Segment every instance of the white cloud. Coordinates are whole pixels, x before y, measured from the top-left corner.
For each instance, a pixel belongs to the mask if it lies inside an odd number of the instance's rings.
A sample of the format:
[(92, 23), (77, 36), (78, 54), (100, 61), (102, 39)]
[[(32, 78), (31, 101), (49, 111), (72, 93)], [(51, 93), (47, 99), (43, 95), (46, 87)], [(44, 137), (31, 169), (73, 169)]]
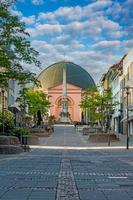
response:
[(133, 47), (133, 40), (125, 40), (121, 41), (117, 40), (111, 41), (104, 40), (106, 41), (101, 41), (93, 45), (93, 46), (95, 50), (100, 52), (112, 54), (116, 55), (117, 53), (119, 56), (119, 53), (123, 54), (123, 55), (129, 51), (129, 49)]
[[(56, 24), (41, 23), (37, 23), (36, 22), (35, 27), (27, 29), (30, 34), (34, 37), (41, 35), (49, 35), (60, 34), (67, 35), (67, 39), (71, 37), (73, 39), (79, 37), (85, 37), (89, 39), (90, 38), (94, 40), (96, 40), (99, 38), (101, 39), (103, 31), (108, 34), (109, 37), (114, 38), (120, 38), (124, 33), (125, 32), (121, 31), (120, 32), (121, 28), (118, 23), (112, 21), (104, 18), (105, 17), (99, 17), (98, 19), (92, 20), (78, 21), (74, 21), (70, 23), (66, 24), (54, 23)], [(25, 21), (29, 22), (34, 21), (34, 18), (32, 17), (28, 19), (26, 17)], [(59, 35), (58, 41), (61, 37), (65, 37), (61, 35)]]
[(36, 18), (35, 15), (31, 15), (33, 16), (26, 17), (22, 17), (21, 20), (28, 25), (31, 25), (35, 23), (36, 22)]
[(55, 43), (60, 43), (58, 44), (63, 43), (64, 44), (65, 43), (69, 44), (73, 39), (72, 38), (69, 34), (62, 34), (52, 39), (52, 42)]
[(45, 2), (42, 0), (32, 0), (32, 3), (35, 5), (41, 5)]
[(13, 15), (17, 16), (22, 17), (23, 15), (21, 11), (16, 10), (16, 8), (11, 8), (10, 10), (12, 15)]
[(66, 35), (70, 35), (73, 37), (87, 36), (87, 38), (94, 38), (96, 41), (98, 36), (101, 40), (101, 34), (102, 32), (107, 33), (108, 37), (113, 38), (119, 38), (123, 36), (124, 32), (122, 31), (122, 27), (116, 22), (112, 20), (105, 16), (105, 12), (101, 9), (104, 7), (112, 5), (112, 2), (109, 0), (103, 1), (105, 0), (100, 0), (83, 7), (78, 6), (72, 7), (61, 7), (58, 9), (52, 12), (40, 13), (38, 18), (38, 22), (44, 24), (56, 24), (58, 23), (63, 30), (63, 34)]
[(41, 35), (45, 36), (46, 35), (53, 35), (57, 33), (61, 33), (62, 31), (62, 29), (60, 25), (58, 24), (52, 24), (54, 25), (48, 24), (36, 24), (34, 28), (27, 28), (27, 30), (32, 37), (40, 36)]
[[(73, 43), (67, 45), (59, 44), (47, 43), (49, 42), (38, 40), (34, 40), (33, 42), (32, 40), (32, 44), (40, 53), (40, 59), (42, 63), (42, 66), (45, 67), (50, 65), (61, 60), (67, 59), (67, 60), (71, 61), (80, 65), (84, 68), (94, 77), (96, 82), (98, 81), (100, 76), (103, 72), (107, 71), (108, 67), (110, 66), (119, 60), (120, 58), (119, 56), (115, 55), (111, 52), (105, 52), (94, 50), (87, 50), (83, 44), (78, 42), (79, 41), (73, 41)], [(82, 51), (82, 47), (84, 48)]]
[(43, 19), (46, 20), (55, 20), (60, 17), (66, 20), (72, 20), (70, 21), (77, 20), (81, 20), (83, 18), (93, 18), (94, 16), (98, 16), (104, 13), (101, 11), (99, 11), (99, 9), (101, 10), (106, 7), (111, 5), (113, 3), (109, 0), (99, 0), (95, 2), (87, 5), (87, 6), (82, 7), (78, 6), (72, 7), (61, 7), (58, 9), (52, 12), (42, 13), (39, 14), (39, 20)]
[[(69, 7), (61, 7), (51, 12), (39, 13), (38, 16), (23, 17), (22, 20), (28, 25), (32, 25), (32, 27), (28, 26), (27, 29), (31, 36), (32, 40), (32, 44), (40, 53), (40, 59), (42, 63), (42, 66), (46, 67), (55, 62), (57, 62), (66, 58), (70, 61), (72, 61), (80, 65), (84, 68), (98, 81), (102, 73), (106, 72), (111, 65), (117, 63), (121, 58), (133, 45), (133, 40), (129, 39), (127, 29), (126, 31), (120, 22), (116, 20), (121, 17), (120, 12), (125, 12), (122, 4), (116, 3), (112, 0), (96, 0), (83, 7), (79, 6)], [(129, 6), (130, 0), (127, 0), (127, 4), (124, 5)], [(132, 30), (130, 25), (128, 29)]]
[(98, 48), (108, 48), (109, 47), (110, 48), (115, 47), (119, 47), (120, 45), (120, 41), (116, 40), (117, 41), (101, 41), (93, 45), (93, 47)]

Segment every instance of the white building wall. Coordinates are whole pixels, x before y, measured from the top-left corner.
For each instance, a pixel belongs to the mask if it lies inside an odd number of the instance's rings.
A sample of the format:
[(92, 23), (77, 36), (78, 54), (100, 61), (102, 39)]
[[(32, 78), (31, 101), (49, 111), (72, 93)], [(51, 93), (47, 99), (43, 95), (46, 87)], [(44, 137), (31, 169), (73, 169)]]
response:
[(15, 85), (15, 80), (11, 79), (10, 79), (8, 83), (8, 106), (12, 106), (14, 103), (15, 99), (14, 99)]
[(8, 104), (9, 108), (11, 106), (18, 106), (18, 103), (16, 101), (19, 96), (19, 92), (21, 88), (19, 84), (18, 84), (16, 80), (10, 79), (9, 82), (8, 97)]
[[(125, 87), (128, 86), (129, 86), (130, 90), (129, 88), (129, 102), (128, 100), (129, 104), (129, 108), (130, 110), (133, 106), (133, 48), (132, 48), (124, 59), (123, 62), (123, 77), (125, 80)], [(133, 134), (133, 111), (129, 111), (129, 133), (132, 134)], [(126, 115), (127, 111), (126, 102), (127, 98), (126, 100), (126, 91), (124, 88), (124, 93), (125, 99), (123, 99), (123, 110), (125, 122), (126, 122)]]
[(119, 119), (119, 117), (121, 114), (121, 88), (120, 84), (122, 79), (122, 74), (121, 76), (120, 72), (116, 72), (116, 76), (114, 78), (112, 82), (112, 89), (113, 103), (116, 103), (117, 101), (117, 105), (114, 108), (114, 112), (112, 116), (112, 121), (111, 126), (113, 127), (111, 127), (115, 132), (119, 132), (119, 125), (120, 127), (119, 122), (120, 124), (118, 117)]

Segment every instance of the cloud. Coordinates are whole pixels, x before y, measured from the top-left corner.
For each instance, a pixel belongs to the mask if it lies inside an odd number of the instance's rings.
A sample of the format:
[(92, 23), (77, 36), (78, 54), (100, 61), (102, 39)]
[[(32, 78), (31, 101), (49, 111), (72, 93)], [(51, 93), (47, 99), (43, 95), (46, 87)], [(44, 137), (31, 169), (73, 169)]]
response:
[(24, 16), (21, 18), (21, 22), (22, 20), (25, 24), (30, 25), (35, 24), (36, 20), (36, 19), (35, 15), (31, 15), (33, 16), (25, 17)]
[(52, 39), (52, 42), (55, 43), (60, 43), (58, 44), (62, 43), (65, 44), (65, 43), (69, 44), (73, 39), (70, 34), (62, 34)]
[[(104, 9), (104, 8), (109, 7), (112, 5), (112, 1), (108, 0), (104, 1), (105, 0), (101, 0), (87, 5), (83, 7), (79, 6), (69, 7), (61, 7), (54, 11), (53, 12), (39, 13), (38, 19), (37, 19), (40, 24), (59, 24), (62, 30), (64, 35), (70, 35), (73, 37), (83, 37), (90, 38), (96, 40), (99, 38), (103, 37), (103, 31), (104, 33), (104, 37), (117, 38), (118, 38), (122, 37), (125, 33), (122, 29), (122, 28), (118, 22), (112, 20), (105, 15), (106, 13)], [(40, 34), (39, 31), (38, 34)]]
[(16, 10), (15, 6), (14, 8), (13, 6), (10, 10), (11, 14), (17, 16), (22, 17), (23, 15), (21, 11)]
[[(53, 24), (43, 23), (39, 23), (41, 22), (36, 23), (34, 27), (26, 29), (32, 35), (32, 37), (36, 37), (42, 35), (49, 35), (60, 34), (67, 35), (67, 39), (71, 37), (71, 38), (84, 37), (90, 39), (96, 40), (99, 38), (101, 39), (103, 30), (110, 38), (121, 38), (119, 37), (123, 36), (124, 32), (121, 31), (121, 28), (119, 24), (110, 20), (106, 19), (103, 17), (99, 17), (99, 18), (95, 20), (75, 21), (71, 22), (67, 24), (63, 24), (57, 23)], [(30, 22), (34, 20), (34, 18), (32, 17), (28, 19), (25, 19), (25, 21)], [(62, 35), (58, 35), (61, 37), (62, 37)]]
[(107, 52), (111, 54), (120, 54), (117, 52), (119, 52), (124, 55), (124, 54), (128, 52), (129, 49), (133, 47), (133, 41), (132, 39), (130, 40), (125, 40), (121, 41), (117, 40), (111, 41), (104, 40), (106, 41), (101, 41), (97, 43), (94, 44), (93, 47), (96, 51), (102, 52), (105, 53), (103, 52), (107, 53)]
[(39, 15), (38, 20), (53, 20), (57, 20), (57, 18), (60, 18), (68, 21), (79, 20), (91, 18), (93, 18), (97, 16), (101, 16), (103, 13), (102, 9), (104, 9), (106, 7), (111, 5), (113, 3), (109, 0), (100, 0), (93, 3), (87, 5), (83, 7), (78, 6), (70, 7), (61, 7), (56, 10), (52, 12), (42, 13), (42, 11)]
[[(118, 2), (120, 1), (106, 0), (96, 0), (84, 6), (71, 6), (67, 7), (65, 6), (51, 11), (38, 13), (38, 16), (31, 15), (30, 17), (21, 16), (22, 20), (27, 24), (27, 29), (31, 36), (31, 40), (32, 44), (40, 53), (40, 59), (44, 68), (48, 66), (65, 58), (70, 61), (72, 61), (80, 65), (88, 71), (94, 78), (97, 83), (100, 78), (101, 74), (106, 72), (110, 66), (118, 62), (124, 54), (128, 52), (133, 45), (133, 41), (131, 38), (133, 27), (132, 22), (130, 22), (131, 13), (131, 7), (132, 1), (128, 0), (123, 3)], [(124, 14), (128, 20), (124, 21)]]
[(101, 48), (99, 49), (104, 48), (105, 49), (106, 48), (119, 47), (120, 45), (120, 41), (116, 40), (117, 41), (101, 41), (93, 45), (93, 47), (98, 49)]
[[(94, 78), (97, 83), (99, 79), (99, 77), (103, 72), (107, 71), (108, 67), (118, 61), (120, 58), (121, 57), (117, 56), (110, 52), (105, 52), (94, 50), (87, 50), (83, 44), (78, 42), (79, 41), (73, 41), (73, 43), (67, 45), (59, 44), (48, 43), (48, 42), (40, 40), (35, 40), (31, 42), (33, 43), (32, 44), (40, 53), (40, 59), (42, 63), (43, 68), (44, 68), (56, 62), (66, 59), (80, 65), (88, 71)], [(107, 62), (108, 59), (108, 64)]]
[(34, 37), (42, 35), (44, 36), (47, 35), (52, 35), (57, 34), (62, 32), (62, 29), (60, 25), (58, 24), (52, 24), (54, 25), (48, 24), (36, 24), (34, 28), (27, 28), (28, 33)]
[(64, 55), (64, 54), (68, 52), (72, 52), (74, 50), (81, 49), (85, 47), (83, 44), (78, 42), (79, 41), (74, 40), (70, 43), (72, 44), (57, 44), (49, 43), (45, 41), (39, 40), (34, 40), (33, 39), (32, 44), (37, 50), (38, 48), (38, 51), (42, 53), (42, 52), (45, 53), (43, 52), (47, 53), (51, 53), (52, 51), (56, 52), (55, 51), (60, 53)]
[(32, 0), (32, 3), (35, 5), (40, 5), (44, 4), (44, 1), (42, 0)]

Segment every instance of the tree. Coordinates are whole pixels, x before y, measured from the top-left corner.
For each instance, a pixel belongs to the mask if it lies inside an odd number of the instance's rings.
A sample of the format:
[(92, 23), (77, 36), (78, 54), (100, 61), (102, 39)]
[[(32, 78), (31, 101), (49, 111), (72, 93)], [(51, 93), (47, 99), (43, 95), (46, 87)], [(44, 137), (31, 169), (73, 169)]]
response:
[(47, 114), (49, 106), (50, 106), (50, 103), (47, 96), (44, 92), (37, 90), (32, 89), (34, 88), (23, 88), (20, 92), (20, 97), (18, 99), (19, 105), (22, 111), (25, 112), (26, 105), (28, 108), (28, 114), (35, 117), (34, 118), (34, 119), (45, 116)]
[(48, 119), (48, 124), (53, 125), (56, 121), (56, 117), (54, 115), (50, 115)]
[(29, 64), (33, 64), (38, 67), (40, 67), (40, 63), (37, 59), (38, 55), (38, 53), (35, 49), (31, 47), (31, 43), (28, 40), (29, 35), (25, 30), (25, 24), (21, 22), (19, 18), (17, 16), (13, 16), (10, 11), (10, 6), (12, 5), (11, 0), (7, 0), (5, 1), (1, 1), (0, 4), (0, 82), (1, 86), (5, 86), (4, 87), (8, 85), (8, 80), (11, 78), (18, 80), (20, 83), (31, 82), (29, 81), (36, 82), (35, 74), (32, 73), (24, 70), (23, 65), (24, 63)]
[(103, 95), (100, 95), (98, 91), (92, 88), (91, 89), (87, 89), (85, 92), (84, 97), (81, 102), (81, 106), (83, 109), (87, 109), (89, 117), (89, 119), (88, 121), (90, 121), (92, 125), (93, 124), (96, 122), (104, 129), (105, 125), (108, 129), (109, 128), (110, 116), (110, 111), (119, 103), (117, 102), (113, 102), (112, 94), (110, 90), (109, 91), (105, 91)]
[(84, 114), (88, 119), (88, 121), (90, 124), (91, 125), (95, 122), (97, 117), (97, 113), (95, 112), (96, 108), (95, 101), (95, 97), (97, 93), (98, 92), (96, 87), (91, 87), (93, 88), (87, 88), (84, 93), (84, 96), (82, 100), (80, 105), (83, 110)]
[(1, 111), (0, 112), (0, 133), (3, 133), (4, 135), (3, 130), (3, 125), (4, 127), (4, 131), (9, 134), (10, 133), (11, 133), (14, 128), (14, 117), (12, 113), (8, 111), (5, 111), (4, 114), (4, 124), (3, 121), (3, 115)]

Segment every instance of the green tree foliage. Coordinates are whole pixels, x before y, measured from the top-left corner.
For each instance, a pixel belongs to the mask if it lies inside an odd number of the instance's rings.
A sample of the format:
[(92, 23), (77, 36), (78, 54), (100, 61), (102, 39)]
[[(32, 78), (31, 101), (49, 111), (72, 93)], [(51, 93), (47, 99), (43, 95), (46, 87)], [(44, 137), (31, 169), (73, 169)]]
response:
[(4, 125), (4, 132), (9, 133), (14, 129), (14, 117), (12, 113), (8, 111), (6, 111), (4, 112), (4, 116), (3, 118), (3, 114), (0, 110), (0, 132), (3, 132), (3, 123)]
[(24, 111), (27, 105), (28, 107), (28, 113), (33, 116), (37, 114), (38, 111), (40, 111), (42, 115), (46, 115), (49, 107), (50, 105), (50, 103), (47, 96), (44, 92), (36, 90), (35, 90), (31, 88), (29, 89), (25, 88), (20, 91), (20, 97), (18, 99), (19, 104), (22, 111)]
[(4, 117), (3, 118), (3, 114), (0, 110), (0, 134), (3, 134), (3, 124), (4, 126), (4, 135), (11, 135), (19, 137), (20, 140), (21, 136), (27, 135), (27, 136), (31, 134), (29, 133), (28, 129), (24, 128), (21, 128), (15, 127), (14, 120), (14, 115), (10, 112), (6, 110), (4, 113)]
[(91, 124), (91, 126), (93, 122), (94, 123), (97, 119), (97, 115), (95, 111), (96, 111), (96, 107), (95, 102), (96, 104), (96, 97), (95, 99), (97, 92), (97, 88), (93, 87), (94, 88), (89, 88), (85, 90), (84, 94), (84, 98), (82, 100), (80, 105), (84, 112), (84, 113), (87, 112), (88, 118), (88, 120)]
[(97, 89), (93, 88), (90, 88), (85, 91), (84, 97), (81, 102), (81, 105), (80, 105), (83, 110), (87, 110), (88, 114), (88, 121), (92, 123), (93, 125), (96, 122), (98, 122), (101, 127), (105, 126), (109, 120), (109, 115), (110, 111), (114, 108), (117, 103), (118, 105), (118, 102), (113, 102), (112, 93), (109, 91), (105, 91), (103, 95), (100, 95)]
[(12, 132), (12, 135), (18, 137), (21, 142), (22, 137), (27, 137), (25, 136), (30, 137), (30, 131), (26, 128), (21, 128), (23, 127), (19, 128), (21, 127), (15, 127)]
[(28, 64), (33, 64), (38, 67), (40, 66), (40, 62), (37, 60), (38, 54), (38, 52), (33, 48), (32, 48), (30, 43), (28, 40), (29, 35), (25, 30), (25, 24), (21, 22), (19, 18), (17, 16), (13, 16), (10, 11), (10, 7), (12, 4), (10, 0), (5, 0), (7, 1), (1, 1), (0, 4), (0, 81), (1, 85), (7, 86), (9, 78), (13, 78), (19, 80), (20, 83), (30, 82), (31, 81), (36, 82), (35, 74), (32, 73), (24, 70), (23, 66), (25, 63)]

